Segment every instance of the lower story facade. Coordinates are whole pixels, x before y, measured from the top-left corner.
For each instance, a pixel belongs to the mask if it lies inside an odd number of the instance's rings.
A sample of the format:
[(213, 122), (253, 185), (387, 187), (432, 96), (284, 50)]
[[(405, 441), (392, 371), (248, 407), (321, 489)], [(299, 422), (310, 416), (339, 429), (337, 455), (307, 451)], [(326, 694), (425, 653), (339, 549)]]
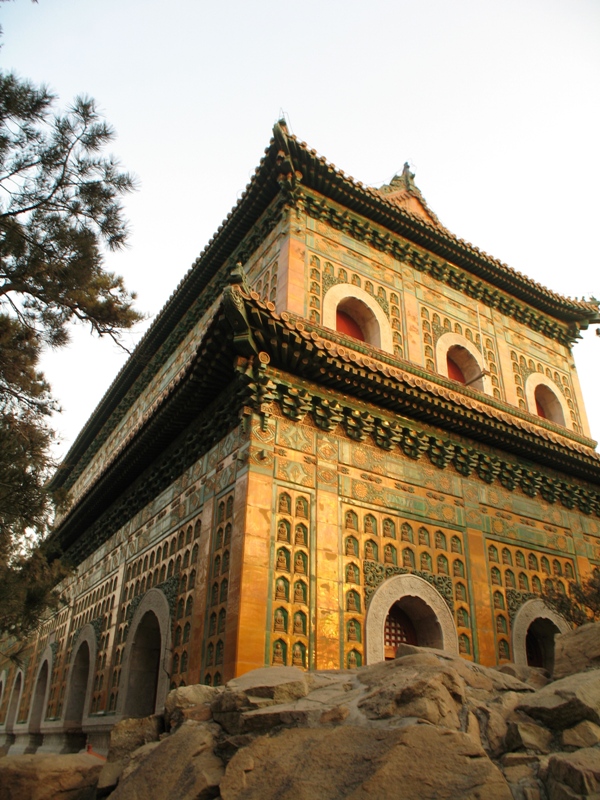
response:
[(308, 404), (291, 391), (255, 409), (242, 408), (232, 429), (172, 479), (152, 464), (139, 480), (151, 485), (155, 467), (163, 476), (150, 500), (142, 505), (129, 490), (117, 501), (128, 520), (115, 529), (114, 515), (101, 517), (67, 552), (79, 565), (63, 588), (66, 604), (43, 624), (18, 663), (0, 662), (0, 742), (12, 752), (73, 751), (87, 744), (105, 752), (111, 727), (124, 716), (145, 716), (161, 710), (169, 689), (194, 682), (219, 685), (249, 670), (267, 665), (292, 665), (304, 669), (353, 668), (392, 657), (399, 642), (442, 648), (489, 666), (509, 661), (552, 668), (554, 634), (569, 626), (539, 599), (548, 581), (568, 592), (569, 581), (582, 581), (600, 561), (600, 516), (585, 506), (586, 484), (429, 426), (386, 421), (376, 409), (349, 410), (342, 395)]

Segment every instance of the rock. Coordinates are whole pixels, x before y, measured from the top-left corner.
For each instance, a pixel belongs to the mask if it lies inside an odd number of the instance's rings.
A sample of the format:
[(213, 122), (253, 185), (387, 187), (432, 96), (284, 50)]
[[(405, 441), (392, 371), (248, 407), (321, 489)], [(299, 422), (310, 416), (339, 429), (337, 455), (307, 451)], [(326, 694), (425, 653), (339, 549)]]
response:
[(572, 753), (560, 753), (552, 755), (549, 760), (546, 772), (546, 787), (548, 792), (549, 800), (564, 800), (586, 798), (597, 800), (600, 796), (600, 750), (596, 748), (585, 748)]
[(548, 671), (542, 668), (531, 667), (524, 665), (517, 665), (513, 663), (507, 663), (493, 669), (498, 672), (508, 674), (535, 689), (539, 689), (548, 684), (550, 677)]
[(555, 639), (555, 652), (553, 678), (558, 679), (593, 668), (600, 668), (600, 621), (583, 625), (564, 634), (557, 635)]
[(512, 794), (500, 771), (487, 757), (481, 747), (476, 745), (464, 734), (421, 724), (405, 724), (405, 727), (371, 731), (367, 736), (364, 729), (350, 726), (322, 729), (290, 729), (273, 736), (259, 738), (238, 752), (228, 765), (220, 787), (222, 800), (262, 800), (275, 797), (279, 800), (311, 800), (325, 796), (330, 800), (358, 800), (364, 798), (380, 800), (401, 796), (405, 800), (472, 800), (477, 797), (493, 800), (512, 800)]
[(301, 670), (295, 667), (266, 667), (253, 670), (241, 676), (230, 681), (227, 685), (227, 689), (236, 692), (240, 692), (253, 697), (271, 699), (278, 703), (285, 703), (295, 700), (308, 694), (309, 686), (306, 674)]
[(487, 706), (480, 706), (476, 711), (476, 715), (480, 723), (481, 740), (484, 747), (492, 756), (498, 756), (505, 751), (504, 743), (508, 728), (505, 716), (495, 709)]
[(583, 748), (581, 747), (591, 747), (600, 743), (600, 727), (594, 723), (587, 720), (585, 720), (572, 728), (563, 731), (562, 738), (563, 747)]
[(551, 732), (547, 729), (541, 726), (531, 722), (509, 722), (505, 742), (506, 750), (526, 749), (539, 753), (546, 754), (550, 752), (553, 737)]
[(418, 655), (402, 659), (398, 662), (389, 662), (371, 667), (358, 674), (359, 680), (373, 688), (372, 692), (359, 702), (359, 709), (370, 719), (384, 719), (392, 717), (415, 717), (448, 728), (458, 730), (461, 726), (459, 713), (465, 701), (465, 682), (456, 670), (441, 663), (433, 656)]
[(218, 787), (224, 772), (223, 763), (214, 753), (216, 725), (187, 721), (170, 736), (161, 740), (154, 748), (150, 757), (144, 757), (127, 776), (123, 775), (115, 791), (110, 796), (110, 800), (174, 800), (205, 800), (218, 796)]
[(134, 772), (147, 757), (160, 745), (160, 741), (146, 743), (129, 755), (129, 756), (125, 761), (125, 766), (118, 780), (124, 779)]
[(298, 709), (295, 704), (281, 704), (242, 712), (238, 717), (239, 725), (235, 730), (228, 728), (228, 732), (236, 733), (267, 732), (281, 726), (295, 726), (299, 727), (307, 725), (311, 718), (317, 722), (321, 714), (321, 710), (310, 711), (305, 709)]
[(150, 717), (125, 719), (117, 723), (111, 731), (109, 749), (107, 761), (117, 761), (127, 757), (132, 752), (148, 742), (158, 741), (160, 735), (164, 730), (164, 718), (160, 715), (154, 715)]
[[(165, 703), (165, 725), (167, 729), (179, 726), (187, 718), (201, 718), (205, 720), (210, 718), (210, 704), (221, 690), (217, 688), (201, 684), (183, 686), (173, 690), (168, 694)], [(205, 712), (198, 712), (196, 716), (183, 713), (184, 711), (196, 707), (205, 707)]]
[(600, 669), (587, 672), (567, 677), (549, 684), (526, 698), (519, 704), (518, 708), (535, 719), (539, 720), (552, 729), (561, 730), (571, 727), (584, 720), (589, 720), (600, 725)]
[(123, 771), (127, 765), (127, 759), (109, 762), (105, 761), (99, 775), (96, 790), (96, 794), (99, 799), (107, 796), (115, 789)]
[(6, 756), (0, 759), (0, 797), (4, 800), (86, 800), (94, 800), (98, 778), (104, 763), (103, 759), (85, 753), (64, 755), (33, 755)]

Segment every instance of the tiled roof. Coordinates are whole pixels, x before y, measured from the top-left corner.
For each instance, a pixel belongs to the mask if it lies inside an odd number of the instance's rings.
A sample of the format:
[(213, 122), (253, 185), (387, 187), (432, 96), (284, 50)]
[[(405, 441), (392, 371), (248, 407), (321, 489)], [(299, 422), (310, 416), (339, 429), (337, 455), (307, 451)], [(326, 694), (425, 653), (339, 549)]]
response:
[(165, 344), (184, 315), (278, 194), (288, 178), (331, 199), (347, 208), (420, 245), (438, 256), (458, 265), (561, 321), (585, 327), (592, 321), (600, 321), (598, 303), (564, 298), (511, 268), (446, 230), (425, 204), (431, 220), (407, 210), (379, 189), (367, 186), (340, 170), (289, 132), (282, 122), (274, 127), (274, 134), (253, 176), (235, 205), (179, 284), (107, 391), (77, 438), (49, 486), (54, 490), (64, 483), (75, 464), (79, 461), (157, 353)]

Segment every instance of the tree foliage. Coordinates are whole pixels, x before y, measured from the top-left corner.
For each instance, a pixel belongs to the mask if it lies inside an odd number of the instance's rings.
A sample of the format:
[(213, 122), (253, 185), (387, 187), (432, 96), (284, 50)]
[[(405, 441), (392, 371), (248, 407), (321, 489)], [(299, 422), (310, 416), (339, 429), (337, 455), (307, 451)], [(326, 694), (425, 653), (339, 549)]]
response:
[(53, 434), (46, 420), (58, 408), (38, 363), (44, 348), (65, 346), (72, 322), (83, 322), (97, 335), (107, 335), (118, 341), (120, 329), (131, 327), (140, 317), (120, 277), (104, 269), (104, 253), (124, 247), (128, 233), (121, 202), (123, 196), (134, 188), (134, 181), (105, 150), (115, 136), (90, 98), (80, 96), (64, 114), (56, 112), (56, 97), (45, 87), (36, 86), (9, 73), (0, 73), (0, 587), (0, 631), (24, 635), (47, 603), (57, 601), (50, 590), (61, 568), (45, 562), (42, 549), (30, 550), (31, 538), (39, 542), (47, 531), (51, 505), (45, 486), (52, 466), (49, 450)]
[(547, 605), (555, 610), (567, 620), (576, 626), (589, 622), (600, 621), (600, 569), (595, 568), (589, 576), (581, 583), (569, 582), (569, 594), (565, 593), (561, 584), (556, 580), (549, 583), (541, 597)]

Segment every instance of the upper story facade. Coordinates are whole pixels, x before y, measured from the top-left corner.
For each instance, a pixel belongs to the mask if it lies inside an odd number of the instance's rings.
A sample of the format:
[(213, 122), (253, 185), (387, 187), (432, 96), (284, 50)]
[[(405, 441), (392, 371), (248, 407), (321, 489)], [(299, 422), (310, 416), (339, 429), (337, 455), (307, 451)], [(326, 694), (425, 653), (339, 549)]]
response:
[[(279, 122), (265, 155), (240, 200), (171, 297), (85, 427), (52, 483), (67, 490), (69, 498), (58, 527), (106, 478), (170, 402), (191, 374), (224, 306), (224, 292), (229, 284), (240, 283), (248, 296), (280, 320), (294, 319), (296, 326), (342, 354), (346, 351), (427, 382), (429, 389), (468, 408), (483, 409), (517, 431), (524, 430), (593, 462), (597, 460), (571, 351), (580, 329), (600, 320), (597, 302), (566, 300), (449, 233), (431, 211), (416, 186), (407, 165), (402, 174), (380, 189), (367, 187), (344, 174), (290, 134)], [(222, 369), (211, 390), (233, 375), (233, 365), (215, 350), (214, 361)], [(233, 344), (244, 353), (243, 333), (237, 332), (233, 321)]]

